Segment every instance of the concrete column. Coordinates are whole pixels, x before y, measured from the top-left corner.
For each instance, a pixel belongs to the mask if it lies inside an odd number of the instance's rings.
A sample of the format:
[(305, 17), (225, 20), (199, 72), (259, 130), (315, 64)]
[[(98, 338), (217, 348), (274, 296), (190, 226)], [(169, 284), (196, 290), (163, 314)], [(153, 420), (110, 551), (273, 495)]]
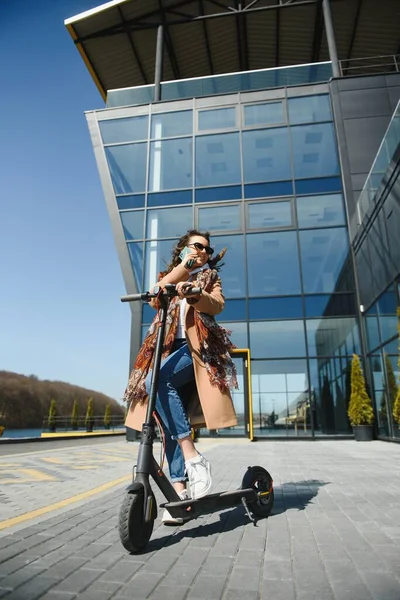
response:
[(159, 24), (157, 31), (156, 59), (155, 64), (155, 81), (154, 98), (154, 102), (159, 102), (161, 99), (161, 83), (163, 71), (163, 48), (164, 44), (163, 31), (163, 26)]
[(335, 38), (333, 26), (332, 22), (332, 18), (329, 0), (322, 0), (322, 4), (324, 20), (326, 34), (329, 53), (330, 59), (332, 63), (333, 77), (340, 77), (341, 75), (340, 66), (338, 58)]

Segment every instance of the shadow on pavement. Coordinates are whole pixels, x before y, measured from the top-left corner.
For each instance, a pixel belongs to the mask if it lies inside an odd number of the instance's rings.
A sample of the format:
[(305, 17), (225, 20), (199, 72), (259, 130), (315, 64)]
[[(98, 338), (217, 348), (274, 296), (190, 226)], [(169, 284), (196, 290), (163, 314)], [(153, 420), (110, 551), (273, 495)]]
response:
[[(172, 527), (166, 527), (160, 525), (165, 531), (165, 535), (161, 537), (151, 540), (142, 554), (150, 553), (165, 547), (175, 545), (185, 538), (202, 538), (233, 530), (244, 525), (252, 525), (246, 515), (242, 506), (238, 506), (224, 511), (219, 514), (219, 521), (214, 522), (203, 525), (201, 523), (202, 517), (192, 521), (193, 525), (191, 529)], [(318, 480), (302, 480), (304, 481), (290, 482), (275, 487), (275, 501), (270, 517), (281, 514), (290, 509), (304, 510), (317, 495), (320, 488), (330, 483)]]
[(318, 494), (320, 488), (330, 483), (330, 482), (318, 480), (303, 480), (301, 481), (284, 483), (278, 486), (274, 486), (275, 498), (274, 506), (270, 516), (281, 514), (291, 509), (304, 510)]

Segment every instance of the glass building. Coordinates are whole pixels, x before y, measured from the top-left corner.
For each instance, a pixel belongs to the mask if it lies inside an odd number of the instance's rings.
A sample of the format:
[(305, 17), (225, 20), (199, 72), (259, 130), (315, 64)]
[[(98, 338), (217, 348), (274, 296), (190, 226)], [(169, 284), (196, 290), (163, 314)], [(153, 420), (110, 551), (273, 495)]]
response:
[[(399, 187), (395, 162), (400, 138), (398, 113), (392, 115), (400, 95), (400, 78), (396, 63), (382, 66), (380, 73), (345, 74), (337, 58), (335, 39), (326, 35), (331, 60), (161, 81), (163, 27), (159, 25), (155, 55), (155, 83), (108, 88), (106, 108), (86, 115), (128, 294), (151, 288), (169, 259), (174, 242), (191, 227), (210, 232), (215, 249), (228, 248), (221, 273), (226, 306), (218, 321), (232, 332), (240, 386), (233, 396), (240, 423), (236, 428), (216, 432), (220, 435), (248, 435), (251, 439), (272, 436), (351, 436), (347, 410), (350, 394), (350, 364), (354, 352), (364, 359), (367, 379), (377, 414), (377, 434), (393, 439), (400, 435), (392, 416), (398, 381), (397, 307), (399, 303)], [(103, 29), (112, 16), (111, 7), (68, 20), (67, 25), (84, 51), (100, 14)], [(131, 364), (154, 314), (151, 307), (132, 305)], [(315, 4), (324, 9), (325, 29), (329, 33), (330, 6), (327, 0)], [(376, 161), (372, 161), (385, 130), (389, 126)], [(91, 34), (76, 33), (90, 22)], [(170, 48), (171, 40), (164, 30), (165, 45)]]

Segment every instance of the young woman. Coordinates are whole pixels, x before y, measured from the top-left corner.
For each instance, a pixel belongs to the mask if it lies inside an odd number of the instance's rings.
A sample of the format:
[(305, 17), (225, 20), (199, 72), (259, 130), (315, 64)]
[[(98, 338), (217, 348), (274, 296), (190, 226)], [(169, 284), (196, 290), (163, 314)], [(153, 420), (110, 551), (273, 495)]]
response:
[[(195, 500), (210, 493), (212, 484), (210, 463), (196, 450), (191, 434), (191, 426), (215, 429), (236, 425), (237, 421), (229, 389), (237, 386), (235, 367), (229, 353), (234, 346), (229, 339), (228, 332), (217, 324), (214, 317), (224, 309), (224, 302), (218, 265), (225, 252), (221, 252), (213, 259), (209, 233), (190, 230), (180, 238), (173, 250), (171, 263), (159, 277), (158, 285), (162, 287), (169, 283), (175, 284), (179, 295), (171, 301), (168, 311), (165, 341), (160, 372), (156, 409), (162, 421), (165, 437), (166, 454), (171, 481), (182, 499), (187, 497), (187, 490)], [(147, 400), (150, 388), (159, 313), (158, 310), (136, 359), (125, 394), (125, 400), (130, 403), (126, 425), (140, 431), (145, 420)], [(163, 520), (164, 524), (180, 524), (184, 520), (172, 518), (168, 511), (164, 511)], [(192, 381), (197, 397), (188, 399), (187, 387)], [(201, 288), (201, 294), (192, 294), (192, 288)], [(157, 300), (152, 300), (151, 305), (157, 310)]]

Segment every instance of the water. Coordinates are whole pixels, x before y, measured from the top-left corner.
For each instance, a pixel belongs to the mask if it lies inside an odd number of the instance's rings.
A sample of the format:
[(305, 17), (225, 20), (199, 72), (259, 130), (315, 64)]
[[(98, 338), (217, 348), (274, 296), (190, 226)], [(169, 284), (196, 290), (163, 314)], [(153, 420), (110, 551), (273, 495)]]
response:
[(26, 437), (31, 438), (36, 438), (41, 437), (42, 429), (39, 428), (35, 429), (6, 429), (3, 433), (2, 437), (0, 439), (15, 438), (22, 438)]

